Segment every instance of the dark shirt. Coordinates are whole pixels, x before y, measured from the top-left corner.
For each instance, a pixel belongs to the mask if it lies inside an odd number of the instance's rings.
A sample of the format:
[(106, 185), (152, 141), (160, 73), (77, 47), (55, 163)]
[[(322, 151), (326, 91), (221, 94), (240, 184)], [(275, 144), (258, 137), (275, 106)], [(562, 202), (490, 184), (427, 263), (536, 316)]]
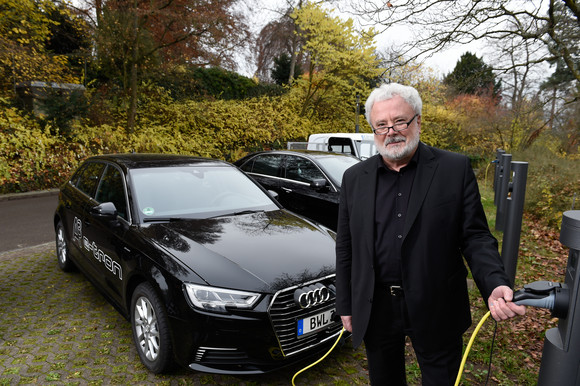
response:
[(419, 154), (418, 148), (411, 161), (398, 172), (390, 169), (385, 165), (381, 157), (378, 157), (377, 190), (375, 196), (375, 269), (377, 283), (401, 283), (402, 279), (401, 268), (401, 249), (405, 219), (407, 212), (410, 194), (416, 171)]

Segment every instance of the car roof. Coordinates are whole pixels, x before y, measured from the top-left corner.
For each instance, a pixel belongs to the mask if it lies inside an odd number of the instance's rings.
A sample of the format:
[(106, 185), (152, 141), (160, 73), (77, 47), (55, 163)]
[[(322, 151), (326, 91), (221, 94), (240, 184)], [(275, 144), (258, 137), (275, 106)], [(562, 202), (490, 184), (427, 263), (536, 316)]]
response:
[(92, 156), (86, 161), (99, 161), (97, 160), (112, 162), (125, 167), (129, 169), (155, 167), (160, 167), (180, 165), (212, 166), (232, 166), (224, 161), (188, 155), (167, 154), (155, 153), (124, 153), (122, 154), (112, 154)]
[(312, 157), (313, 158), (322, 158), (335, 156), (342, 157), (346, 157), (355, 158), (351, 154), (334, 152), (313, 150), (295, 149), (290, 149), (286, 150), (272, 150), (256, 152), (249, 155), (249, 156), (253, 156), (259, 154), (290, 154), (288, 155), (296, 154), (300, 154)]
[(323, 139), (327, 139), (331, 137), (350, 138), (356, 140), (374, 140), (374, 133), (319, 133), (317, 134), (311, 134), (309, 137), (309, 142), (314, 141), (321, 138)]

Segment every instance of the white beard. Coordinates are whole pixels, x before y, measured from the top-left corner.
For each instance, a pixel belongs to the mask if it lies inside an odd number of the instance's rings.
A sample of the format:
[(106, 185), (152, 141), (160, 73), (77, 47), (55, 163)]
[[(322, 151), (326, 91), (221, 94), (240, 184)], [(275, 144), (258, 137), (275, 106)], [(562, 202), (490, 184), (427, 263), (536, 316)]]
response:
[[(383, 141), (375, 140), (378, 151), (382, 156), (388, 160), (393, 161), (399, 161), (411, 156), (417, 147), (419, 143), (419, 134), (417, 133), (411, 136), (405, 137), (401, 135), (391, 136), (393, 137), (386, 136)], [(402, 148), (400, 147), (392, 148), (388, 146), (389, 143), (405, 142), (405, 144)]]

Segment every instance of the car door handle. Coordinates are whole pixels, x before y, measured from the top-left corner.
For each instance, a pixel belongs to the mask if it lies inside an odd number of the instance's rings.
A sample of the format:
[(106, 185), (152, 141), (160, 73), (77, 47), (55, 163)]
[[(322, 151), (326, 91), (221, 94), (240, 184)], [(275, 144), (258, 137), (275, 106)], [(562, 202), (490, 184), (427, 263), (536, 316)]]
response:
[(281, 186), (281, 190), (282, 190), (286, 193), (291, 193), (292, 191), (293, 190), (288, 188), (282, 187)]

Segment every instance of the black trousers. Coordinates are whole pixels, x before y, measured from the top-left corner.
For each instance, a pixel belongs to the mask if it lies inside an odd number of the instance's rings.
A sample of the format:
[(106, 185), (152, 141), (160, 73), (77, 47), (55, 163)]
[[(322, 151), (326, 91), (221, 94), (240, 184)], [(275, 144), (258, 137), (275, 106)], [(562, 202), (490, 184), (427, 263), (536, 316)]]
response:
[(454, 385), (461, 362), (463, 343), (462, 336), (459, 336), (448, 344), (433, 351), (423, 349), (419, 342), (413, 341), (413, 333), (409, 326), (404, 294), (393, 296), (387, 287), (382, 286), (375, 288), (371, 317), (364, 340), (369, 368), (369, 376), (371, 385), (381, 386), (386, 385), (406, 385), (405, 356), (405, 337), (410, 336), (421, 372), (422, 385), (431, 385), (435, 386)]

